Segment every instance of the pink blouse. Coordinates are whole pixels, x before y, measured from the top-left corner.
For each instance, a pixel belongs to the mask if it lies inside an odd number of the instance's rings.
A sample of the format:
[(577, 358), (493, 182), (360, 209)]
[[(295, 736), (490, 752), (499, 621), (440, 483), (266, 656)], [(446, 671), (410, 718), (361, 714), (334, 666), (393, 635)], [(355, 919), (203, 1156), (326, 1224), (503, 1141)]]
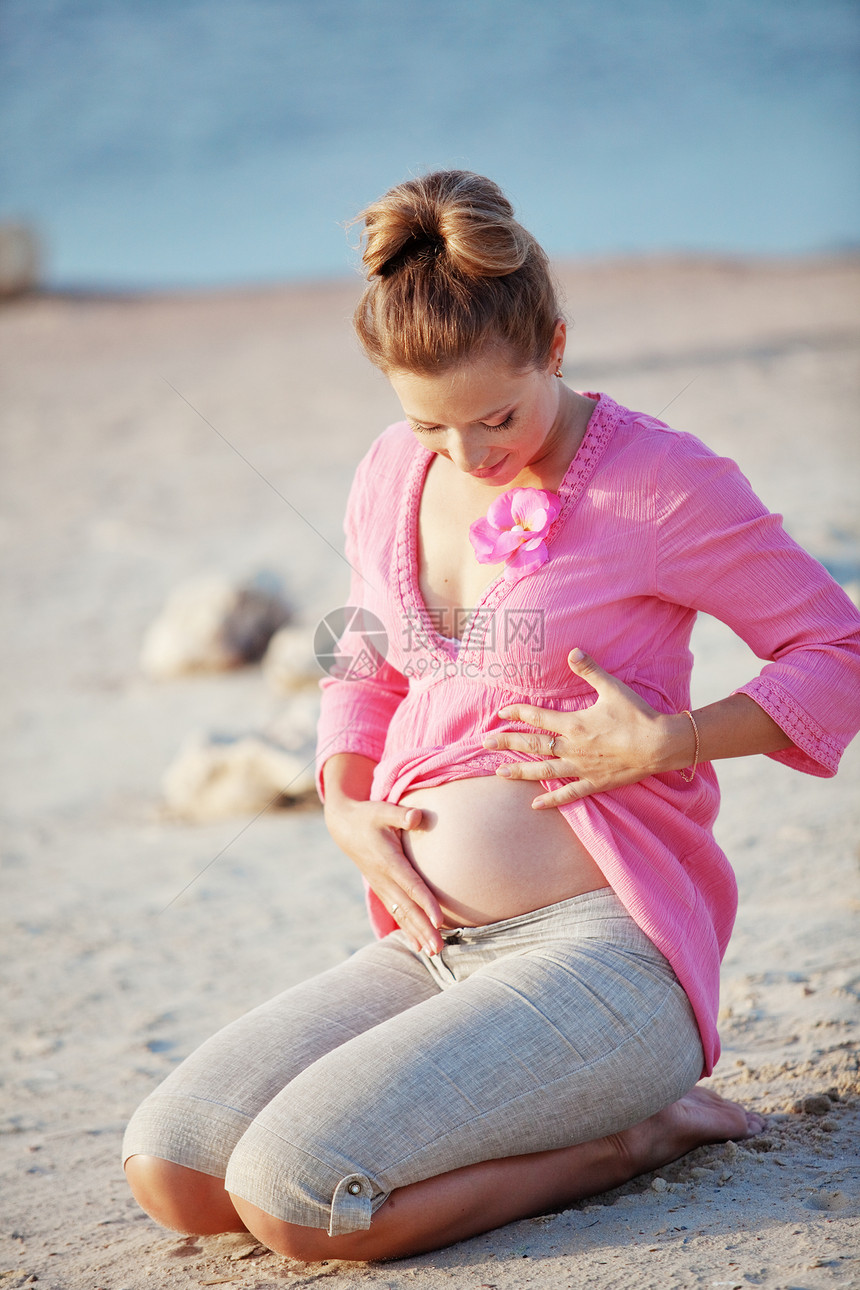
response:
[[(379, 630), (344, 636), (340, 646), (347, 674), (324, 678), (318, 746), (318, 786), (323, 762), (337, 752), (355, 752), (376, 760), (371, 798), (397, 802), (407, 789), (492, 773), (512, 753), (482, 748), (488, 732), (525, 726), (499, 719), (498, 709), (520, 701), (568, 712), (590, 706), (596, 692), (568, 670), (567, 653), (576, 644), (660, 711), (678, 712), (690, 706), (690, 635), (698, 609), (724, 620), (768, 664), (739, 691), (752, 697), (792, 739), (793, 747), (770, 755), (792, 767), (821, 777), (835, 774), (842, 751), (860, 725), (860, 614), (824, 569), (783, 531), (780, 516), (769, 514), (733, 461), (717, 456), (698, 440), (601, 396), (558, 492), (562, 507), (548, 535), (549, 560), (537, 571), (510, 582), (499, 575), (461, 622), (442, 622), (425, 607), (418, 584), (418, 508), (432, 453), (421, 446), (406, 422), (393, 425), (377, 439), (357, 469), (346, 516), (347, 557), (353, 569), (350, 604), (363, 607), (384, 625), (388, 651), (382, 663), (372, 648), (384, 638)], [(559, 808), (635, 921), (671, 963), (698, 1017), (708, 1075), (720, 1054), (716, 1027), (720, 963), (734, 923), (738, 895), (731, 866), (712, 835), (720, 795), (713, 766), (701, 764), (689, 785), (678, 772), (666, 773)], [(392, 932), (396, 923), (372, 891), (368, 893), (370, 918), (377, 936)]]

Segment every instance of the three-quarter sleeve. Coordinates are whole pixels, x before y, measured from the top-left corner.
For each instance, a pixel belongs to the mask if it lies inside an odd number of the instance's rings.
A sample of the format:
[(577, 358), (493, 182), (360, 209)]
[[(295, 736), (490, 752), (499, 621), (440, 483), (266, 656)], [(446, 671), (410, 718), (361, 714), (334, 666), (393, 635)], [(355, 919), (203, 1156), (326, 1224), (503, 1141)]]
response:
[(819, 776), (835, 775), (842, 753), (860, 726), (860, 613), (828, 572), (785, 533), (781, 516), (769, 513), (735, 463), (715, 455), (691, 435), (671, 435), (655, 474), (656, 521), (655, 592), (665, 600), (712, 614), (730, 626), (767, 665), (756, 678), (738, 689), (758, 703), (792, 740), (792, 748), (768, 754), (791, 767)]
[[(374, 651), (374, 643), (363, 640), (360, 629), (343, 635), (337, 652), (343, 659), (364, 657), (364, 666), (335, 668), (337, 674), (324, 677), (319, 684), (322, 694), (320, 716), (317, 729), (316, 782), (320, 799), (324, 798), (322, 770), (326, 760), (337, 753), (357, 753), (378, 762), (381, 758), (391, 718), (408, 691), (408, 680)], [(372, 450), (357, 472), (350, 493), (344, 522), (346, 559), (351, 569), (348, 606), (361, 609), (366, 602), (361, 536), (364, 524), (370, 520), (369, 476), (372, 472), (368, 468)]]

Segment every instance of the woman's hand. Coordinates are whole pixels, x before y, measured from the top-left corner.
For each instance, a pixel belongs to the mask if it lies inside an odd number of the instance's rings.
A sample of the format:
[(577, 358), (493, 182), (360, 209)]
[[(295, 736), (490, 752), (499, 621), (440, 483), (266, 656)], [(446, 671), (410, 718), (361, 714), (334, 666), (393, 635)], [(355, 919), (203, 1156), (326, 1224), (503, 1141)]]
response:
[(538, 809), (563, 805), (590, 795), (640, 781), (648, 776), (692, 764), (694, 753), (694, 731), (686, 714), (661, 714), (627, 686), (597, 665), (592, 658), (575, 649), (568, 655), (569, 668), (597, 691), (597, 702), (582, 710), (568, 713), (522, 704), (501, 708), (499, 716), (535, 726), (538, 733), (502, 732), (484, 739), (484, 747), (531, 753), (544, 758), (540, 761), (512, 761), (500, 766), (496, 773), (504, 778), (534, 780), (576, 777), (575, 781), (534, 799), (533, 806)]
[(443, 942), (438, 930), (444, 920), (437, 900), (405, 855), (401, 843), (401, 831), (415, 829), (421, 824), (422, 812), (416, 807), (406, 808), (389, 803), (355, 799), (331, 788), (326, 776), (325, 818), (331, 837), (356, 865), (372, 889), (407, 935), (416, 950), (432, 954), (442, 949)]

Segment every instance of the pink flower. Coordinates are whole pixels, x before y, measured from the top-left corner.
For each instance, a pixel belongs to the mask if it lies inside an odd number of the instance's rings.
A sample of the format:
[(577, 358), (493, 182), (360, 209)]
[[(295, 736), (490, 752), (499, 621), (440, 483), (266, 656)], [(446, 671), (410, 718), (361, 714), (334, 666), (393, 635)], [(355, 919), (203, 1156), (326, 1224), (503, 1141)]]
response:
[(516, 488), (496, 498), (489, 507), (487, 514), (473, 523), (470, 528), (470, 539), (479, 562), (492, 564), (506, 560), (505, 579), (511, 581), (536, 570), (549, 558), (544, 538), (560, 510), (560, 501), (556, 494), (533, 488)]

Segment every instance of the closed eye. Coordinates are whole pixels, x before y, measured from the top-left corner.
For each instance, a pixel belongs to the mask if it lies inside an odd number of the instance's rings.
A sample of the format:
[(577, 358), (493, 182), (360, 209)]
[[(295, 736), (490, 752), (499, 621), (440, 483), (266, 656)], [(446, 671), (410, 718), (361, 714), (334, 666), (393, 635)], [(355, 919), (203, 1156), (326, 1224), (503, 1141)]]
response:
[[(511, 427), (515, 419), (515, 414), (511, 413), (503, 422), (493, 426), (483, 422), (476, 423), (481, 425), (488, 430), (493, 431), (503, 431)], [(444, 429), (445, 427), (438, 425), (427, 426), (410, 421), (409, 423), (412, 430), (418, 433), (434, 433)]]

